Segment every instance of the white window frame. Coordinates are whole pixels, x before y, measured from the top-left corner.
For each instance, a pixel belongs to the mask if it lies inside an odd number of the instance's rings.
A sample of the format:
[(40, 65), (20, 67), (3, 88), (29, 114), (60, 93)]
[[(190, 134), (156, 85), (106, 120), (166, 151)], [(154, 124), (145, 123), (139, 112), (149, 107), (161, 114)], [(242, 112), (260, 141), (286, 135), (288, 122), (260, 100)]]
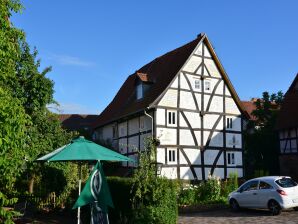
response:
[(142, 83), (139, 83), (136, 87), (136, 96), (137, 100), (144, 98), (143, 97), (143, 87)]
[[(207, 79), (204, 81), (204, 90), (207, 92), (211, 92), (211, 80)], [(206, 86), (207, 88), (207, 83), (209, 83), (209, 87), (207, 90)]]
[(197, 90), (201, 90), (201, 80), (197, 78), (194, 78), (194, 89)]
[(227, 152), (227, 159), (226, 157), (227, 161), (227, 165), (229, 166), (233, 166), (237, 164), (236, 163), (235, 152)]
[(233, 129), (233, 118), (229, 117), (227, 117), (226, 121), (226, 125), (227, 129)]
[(177, 164), (177, 149), (172, 148), (168, 148), (167, 151), (167, 164)]
[(167, 125), (170, 126), (176, 126), (177, 124), (177, 111), (169, 111), (168, 109), (167, 114)]

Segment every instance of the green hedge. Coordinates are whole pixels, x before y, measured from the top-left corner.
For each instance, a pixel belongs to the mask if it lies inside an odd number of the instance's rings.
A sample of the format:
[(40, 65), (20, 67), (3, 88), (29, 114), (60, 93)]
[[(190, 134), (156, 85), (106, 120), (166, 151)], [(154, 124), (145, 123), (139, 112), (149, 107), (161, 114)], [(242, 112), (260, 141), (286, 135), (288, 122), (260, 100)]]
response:
[(115, 223), (116, 224), (121, 223), (125, 224), (126, 223), (132, 223), (133, 214), (132, 211), (132, 195), (131, 191), (132, 185), (132, 179), (130, 178), (111, 177), (107, 177), (107, 179), (114, 205), (114, 209), (109, 209), (109, 219), (111, 224)]
[(137, 206), (137, 208), (133, 209), (132, 204), (133, 192), (131, 192), (132, 186), (132, 178), (109, 177), (107, 178), (113, 201), (115, 208), (109, 210), (109, 219), (111, 224), (115, 223), (145, 223), (168, 224), (172, 224), (176, 223), (178, 215), (177, 202), (177, 190), (176, 183), (170, 180), (159, 178), (152, 182), (150, 189), (144, 198), (142, 198), (143, 202)]
[(146, 223), (169, 224), (173, 224), (177, 222), (178, 215), (177, 196), (177, 185), (175, 181), (170, 180), (163, 178), (158, 178), (152, 182), (149, 189), (149, 190), (145, 196), (144, 195), (143, 201), (139, 206), (134, 212), (134, 223), (141, 224)]

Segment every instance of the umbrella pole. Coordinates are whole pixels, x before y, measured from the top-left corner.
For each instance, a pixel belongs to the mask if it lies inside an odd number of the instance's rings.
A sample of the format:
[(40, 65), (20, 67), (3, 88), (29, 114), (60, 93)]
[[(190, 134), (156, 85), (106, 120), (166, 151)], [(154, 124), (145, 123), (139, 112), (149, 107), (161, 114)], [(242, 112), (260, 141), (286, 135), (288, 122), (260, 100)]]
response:
[[(80, 197), (81, 189), (81, 162), (79, 162), (79, 190), (78, 194)], [(77, 218), (77, 224), (80, 224), (80, 207), (78, 207)]]

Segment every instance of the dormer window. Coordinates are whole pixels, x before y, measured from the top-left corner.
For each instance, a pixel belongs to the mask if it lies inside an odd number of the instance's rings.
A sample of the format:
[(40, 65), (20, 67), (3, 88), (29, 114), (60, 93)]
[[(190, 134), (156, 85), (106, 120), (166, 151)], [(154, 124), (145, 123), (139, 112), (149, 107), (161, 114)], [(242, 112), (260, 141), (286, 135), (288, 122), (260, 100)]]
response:
[(143, 97), (143, 87), (142, 83), (140, 83), (137, 85), (136, 92), (136, 96), (137, 100), (144, 98)]
[(136, 75), (137, 77), (135, 85), (136, 91), (136, 100), (138, 100), (142, 99), (149, 89), (151, 85), (152, 84), (153, 84), (152, 80), (150, 80), (148, 75), (145, 73), (137, 72)]

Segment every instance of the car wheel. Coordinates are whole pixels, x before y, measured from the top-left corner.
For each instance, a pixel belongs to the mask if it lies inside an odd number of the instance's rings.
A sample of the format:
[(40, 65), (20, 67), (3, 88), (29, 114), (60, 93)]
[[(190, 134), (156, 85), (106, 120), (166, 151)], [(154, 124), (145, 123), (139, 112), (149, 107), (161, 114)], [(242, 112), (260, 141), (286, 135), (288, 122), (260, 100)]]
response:
[(231, 199), (230, 202), (230, 206), (231, 210), (235, 212), (238, 211), (239, 211), (240, 208), (238, 203), (235, 199)]
[(274, 200), (270, 200), (268, 204), (268, 208), (272, 215), (279, 215), (281, 212), (281, 208), (279, 204)]

